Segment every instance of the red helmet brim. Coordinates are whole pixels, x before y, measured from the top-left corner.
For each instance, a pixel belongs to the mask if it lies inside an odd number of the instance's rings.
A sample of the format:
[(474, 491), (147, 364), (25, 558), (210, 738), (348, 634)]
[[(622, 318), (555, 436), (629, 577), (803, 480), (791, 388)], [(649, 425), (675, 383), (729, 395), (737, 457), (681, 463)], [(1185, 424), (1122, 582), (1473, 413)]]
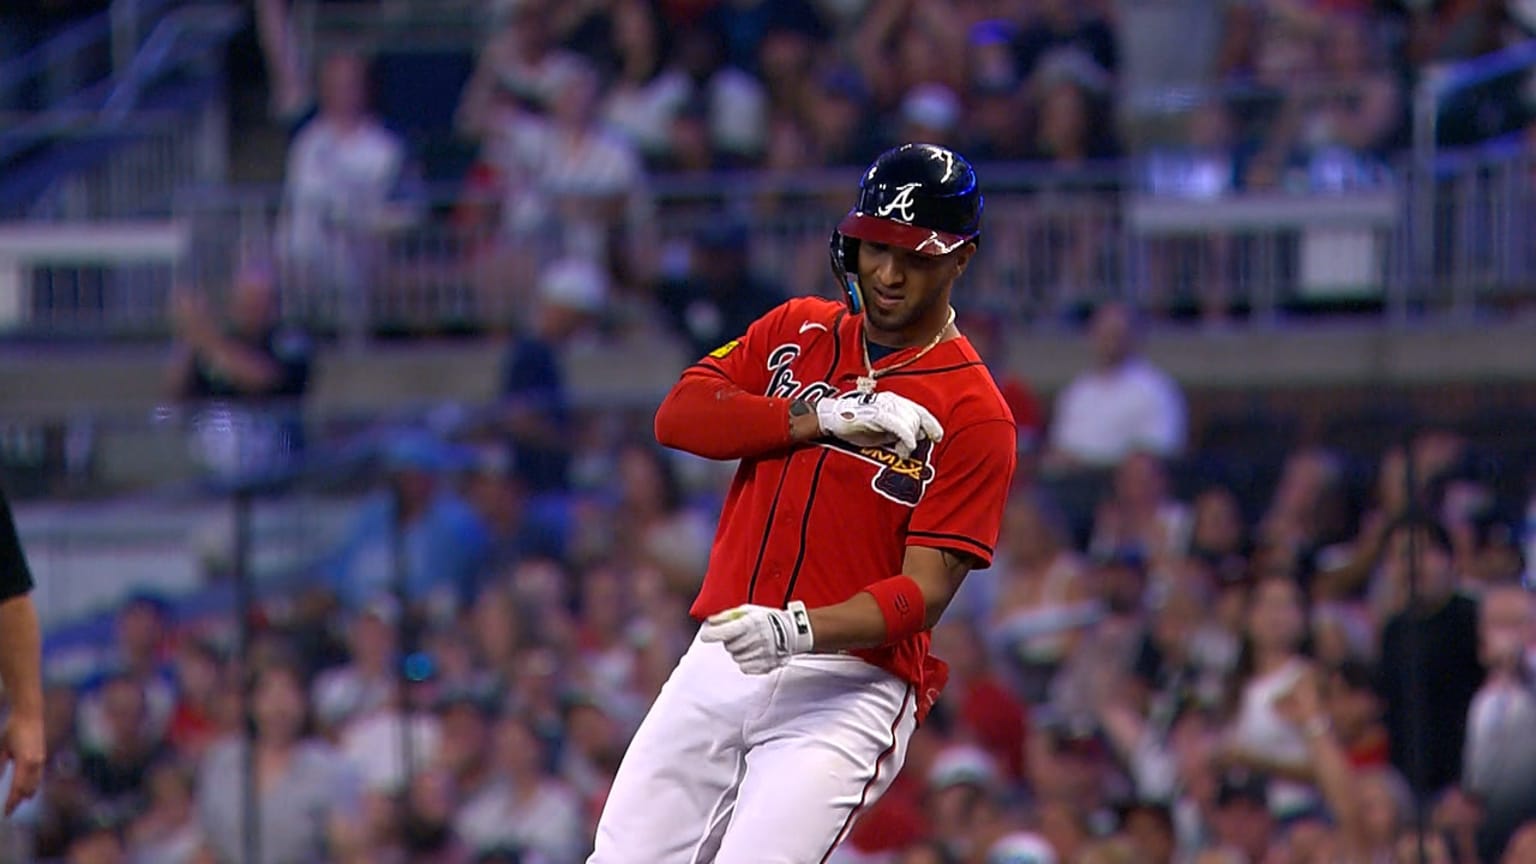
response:
[(855, 211), (847, 214), (838, 225), (837, 230), (844, 235), (858, 239), (892, 246), (936, 257), (955, 251), (972, 238), (966, 236), (928, 229)]

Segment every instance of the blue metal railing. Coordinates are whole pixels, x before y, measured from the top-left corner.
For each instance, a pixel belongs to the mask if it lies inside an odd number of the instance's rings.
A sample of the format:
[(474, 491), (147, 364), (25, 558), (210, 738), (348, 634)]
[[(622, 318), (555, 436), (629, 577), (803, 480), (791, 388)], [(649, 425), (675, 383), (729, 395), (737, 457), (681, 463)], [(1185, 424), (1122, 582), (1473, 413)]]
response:
[[(64, 93), (46, 93), (50, 88), (46, 79), (61, 66), (72, 63), (78, 65), (84, 57), (108, 58), (101, 68), (111, 77), (126, 58), (113, 56), (126, 48), (137, 49), (138, 34), (147, 32), (152, 24), (176, 5), (187, 5), (190, 0), (116, 0), (109, 9), (84, 18), (41, 44), (0, 64), (0, 105), (15, 103), (28, 81), (41, 81), (46, 95), (56, 96), (60, 102), (74, 95), (74, 90)], [(55, 101), (46, 99), (36, 110), (46, 110), (55, 107)], [(77, 85), (86, 86), (102, 79), (94, 79)]]
[(131, 62), (117, 78), (102, 107), (103, 120), (109, 124), (120, 121), (136, 108), (145, 91), (168, 70), (177, 69), (206, 55), (210, 45), (221, 45), (242, 26), (245, 16), (237, 7), (221, 5), (180, 8), (160, 19)]
[[(223, 47), (244, 22), (245, 12), (230, 3), (188, 3), (183, 0), (144, 0), (133, 4), (120, 0), (111, 13), (89, 19), (38, 50), (59, 53), (101, 51), (106, 40), (134, 46), (131, 59), (121, 60), (115, 73), (79, 87), (65, 97), (49, 100), (47, 110), (20, 113), (17, 120), (0, 128), (0, 165), (6, 178), (0, 184), (0, 214), (32, 215), (47, 192), (62, 180), (79, 177), (90, 182), (100, 170), (125, 145), (154, 141), (159, 153), (176, 153), (164, 189), (157, 192), (140, 176), (132, 185), (151, 193), (145, 204), (167, 201), (174, 186), (199, 178), (185, 164), (196, 157), (197, 148), (186, 140), (198, 126), (196, 119), (223, 86), (206, 86), (209, 79), (221, 76)], [(32, 72), (9, 64), (0, 74), (14, 85)], [(117, 31), (131, 29), (126, 38)]]
[(105, 11), (80, 22), (30, 50), (0, 64), (0, 103), (8, 104), (19, 99), (23, 86), (31, 80), (45, 78), (62, 59), (78, 57), (91, 49), (105, 46), (111, 34), (111, 23)]

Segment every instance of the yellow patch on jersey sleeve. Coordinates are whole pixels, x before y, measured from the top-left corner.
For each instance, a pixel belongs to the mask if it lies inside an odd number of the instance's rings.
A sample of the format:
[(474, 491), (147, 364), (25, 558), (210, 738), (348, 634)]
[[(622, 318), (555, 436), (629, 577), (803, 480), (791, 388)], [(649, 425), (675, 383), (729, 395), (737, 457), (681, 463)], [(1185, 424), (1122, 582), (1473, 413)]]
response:
[(715, 359), (723, 359), (735, 350), (740, 344), (740, 339), (732, 340), (709, 352), (708, 356)]

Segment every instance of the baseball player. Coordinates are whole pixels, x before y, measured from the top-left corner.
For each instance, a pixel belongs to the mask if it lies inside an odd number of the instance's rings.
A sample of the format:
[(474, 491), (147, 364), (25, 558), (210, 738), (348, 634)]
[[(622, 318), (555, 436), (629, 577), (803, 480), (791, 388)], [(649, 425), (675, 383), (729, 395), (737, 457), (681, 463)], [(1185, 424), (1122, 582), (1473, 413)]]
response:
[(798, 297), (771, 311), (685, 372), (658, 410), (654, 423), (660, 443), (709, 458), (741, 460), (722, 513), (705, 581), (691, 611), (704, 624), (637, 731), (615, 779), (597, 830), (594, 864), (819, 862), (827, 859), (862, 811), (883, 793), (902, 766), (910, 734), (945, 684), (945, 666), (928, 655), (929, 633), (969, 570), (989, 565), (1015, 463), (1015, 426), (1003, 399), (969, 341), (956, 330), (949, 295), (975, 252), (983, 201), (972, 166), (942, 146), (906, 145), (880, 155), (862, 177), (857, 203), (832, 233), (830, 257), (847, 302)]

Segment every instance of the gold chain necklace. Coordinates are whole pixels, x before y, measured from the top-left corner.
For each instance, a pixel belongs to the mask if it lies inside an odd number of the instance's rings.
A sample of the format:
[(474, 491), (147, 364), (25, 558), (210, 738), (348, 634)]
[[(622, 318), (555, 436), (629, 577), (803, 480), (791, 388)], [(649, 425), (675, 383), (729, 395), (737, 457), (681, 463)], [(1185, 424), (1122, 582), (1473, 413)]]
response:
[(881, 376), (914, 363), (938, 346), (957, 317), (952, 305), (948, 311), (947, 319), (943, 327), (939, 330), (928, 344), (911, 357), (879, 370), (874, 369), (869, 353), (867, 335), (861, 332), (861, 346), (867, 373), (857, 379), (856, 386), (859, 393), (867, 396), (874, 393), (877, 379)]

